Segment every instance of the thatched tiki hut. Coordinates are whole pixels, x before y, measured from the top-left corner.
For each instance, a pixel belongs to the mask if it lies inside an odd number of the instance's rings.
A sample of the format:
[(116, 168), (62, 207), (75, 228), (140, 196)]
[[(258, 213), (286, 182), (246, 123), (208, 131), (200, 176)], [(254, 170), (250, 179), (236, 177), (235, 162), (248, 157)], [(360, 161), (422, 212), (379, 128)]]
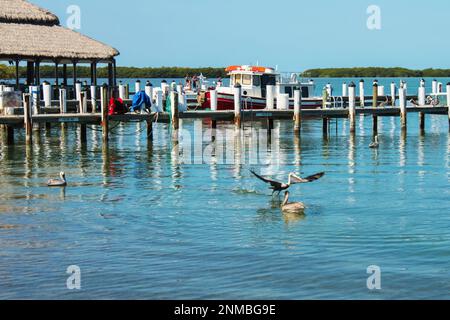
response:
[(67, 86), (67, 66), (71, 65), (73, 69), (73, 76), (74, 84), (77, 80), (76, 66), (80, 64), (91, 64), (91, 84), (97, 85), (97, 64), (102, 63), (109, 65), (109, 85), (115, 85), (115, 57), (120, 54), (116, 49), (76, 32), (61, 26), (58, 17), (46, 10), (23, 0), (0, 0), (0, 61), (7, 61), (16, 66), (16, 84), (19, 88), (19, 66), (22, 61), (27, 64), (27, 84), (40, 84), (40, 65), (44, 63), (50, 63), (55, 65), (55, 83), (59, 85), (58, 67), (62, 66), (63, 85)]

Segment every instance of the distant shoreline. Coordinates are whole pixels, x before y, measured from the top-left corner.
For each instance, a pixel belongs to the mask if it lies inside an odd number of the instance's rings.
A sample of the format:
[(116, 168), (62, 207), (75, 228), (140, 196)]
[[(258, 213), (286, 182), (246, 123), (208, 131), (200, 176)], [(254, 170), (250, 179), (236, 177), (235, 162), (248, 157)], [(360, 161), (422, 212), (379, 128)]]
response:
[[(354, 68), (325, 68), (309, 69), (299, 74), (303, 77), (308, 78), (392, 78), (410, 77), (413, 78), (450, 77), (450, 69), (432, 69), (416, 70), (397, 67), (393, 68), (373, 67), (358, 67)], [(117, 69), (117, 78), (126, 79), (161, 78), (183, 78), (188, 75), (190, 76), (203, 74), (206, 78), (227, 78), (227, 73), (224, 68), (205, 67), (201, 68), (175, 67), (158, 67), (154, 68), (148, 67), (144, 68), (132, 67), (123, 67), (119, 66)], [(0, 79), (15, 79), (15, 67), (0, 64)], [(55, 74), (55, 70), (54, 66), (45, 65), (40, 67), (41, 78), (54, 78)], [(90, 78), (90, 67), (84, 66), (77, 66), (77, 78)], [(97, 71), (98, 78), (108, 78), (108, 67), (100, 67)], [(22, 65), (19, 69), (19, 74), (20, 78), (26, 78), (26, 67)], [(73, 78), (73, 73), (72, 66), (68, 66), (67, 71), (68, 78)], [(62, 70), (62, 66), (59, 67), (59, 78), (63, 77)]]
[[(223, 78), (228, 76), (224, 68), (212, 68), (208, 67), (204, 68), (167, 67), (151, 68), (122, 67), (117, 67), (117, 78), (127, 79), (140, 78), (183, 78), (188, 75), (191, 76), (203, 74), (206, 78)], [(15, 79), (15, 67), (13, 66), (0, 65), (0, 79)], [(54, 78), (55, 74), (55, 66), (44, 66), (46, 65), (40, 67), (40, 72), (41, 78)], [(79, 66), (77, 69), (77, 78), (90, 78), (90, 67)], [(108, 67), (102, 67), (97, 69), (98, 78), (108, 78)], [(26, 67), (22, 66), (19, 69), (19, 74), (20, 78), (26, 78)], [(67, 69), (67, 74), (68, 78), (73, 77), (73, 69), (70, 64)], [(60, 65), (58, 72), (59, 78), (63, 78), (62, 67)]]
[(450, 69), (432, 69), (432, 68), (421, 70), (415, 70), (397, 67), (393, 68), (373, 67), (359, 67), (357, 68), (328, 68), (310, 69), (305, 71), (301, 74), (303, 77), (318, 78), (377, 78), (375, 77), (384, 78), (394, 78), (407, 77), (416, 78), (421, 77), (425, 78), (436, 77), (450, 77)]

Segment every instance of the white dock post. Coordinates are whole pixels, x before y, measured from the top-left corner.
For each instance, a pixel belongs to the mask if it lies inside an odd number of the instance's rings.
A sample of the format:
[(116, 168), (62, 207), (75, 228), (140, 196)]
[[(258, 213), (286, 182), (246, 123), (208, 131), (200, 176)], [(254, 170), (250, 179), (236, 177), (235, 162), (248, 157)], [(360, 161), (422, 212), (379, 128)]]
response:
[(289, 108), (289, 94), (278, 94), (277, 99), (277, 110), (288, 110)]
[(33, 115), (35, 115), (39, 114), (40, 110), (40, 100), (39, 87), (37, 86), (31, 86), (30, 89), (32, 99), (32, 103)]
[(397, 93), (396, 90), (396, 86), (395, 82), (392, 82), (390, 86), (391, 95), (392, 103), (391, 105), (394, 107), (395, 107)]
[(97, 100), (96, 93), (97, 89), (95, 85), (91, 85), (90, 87), (91, 99), (91, 103), (92, 107), (91, 112), (94, 113), (96, 112), (97, 108)]
[(217, 106), (218, 100), (217, 91), (215, 90), (211, 90), (210, 93), (210, 107), (211, 111), (217, 111)]
[(135, 93), (137, 93), (141, 91), (141, 81), (139, 80), (137, 80), (135, 84)]
[(80, 102), (81, 101), (81, 97), (82, 83), (79, 81), (78, 80), (75, 84), (75, 97), (76, 101)]
[(356, 103), (356, 85), (352, 82), (351, 82), (348, 88), (349, 98), (349, 114), (350, 128), (350, 132), (353, 133), (355, 132), (356, 124), (356, 107), (355, 109)]
[(450, 82), (448, 84), (447, 82), (446, 88), (446, 92), (447, 102), (446, 104), (448, 108), (448, 112), (449, 128), (449, 132), (450, 130)]
[(406, 89), (404, 88), (400, 88), (399, 91), (400, 112), (401, 120), (401, 127), (402, 129), (406, 129), (407, 123), (407, 117), (406, 98)]
[(145, 88), (145, 92), (146, 94), (150, 99), (153, 105), (153, 87), (151, 83), (149, 82), (151, 81), (147, 81)]
[(181, 110), (184, 110), (185, 108), (184, 103), (185, 105), (183, 90), (183, 86), (180, 84), (179, 83), (176, 87), (176, 91), (178, 94), (178, 103)]
[(80, 108), (79, 113), (82, 114), (86, 114), (87, 112), (87, 96), (86, 91), (82, 91), (81, 93), (80, 91), (80, 95), (79, 108)]
[(63, 114), (67, 113), (67, 90), (64, 88), (60, 89), (59, 90), (59, 97), (60, 109), (60, 113)]
[(52, 90), (52, 86), (46, 81), (44, 81), (42, 86), (43, 90), (43, 94), (44, 104), (45, 107), (51, 107), (51, 100), (52, 96), (51, 94)]
[(346, 82), (344, 82), (342, 86), (342, 95), (343, 97), (347, 97), (348, 95), (348, 86)]
[(269, 110), (273, 110), (274, 108), (274, 91), (275, 87), (272, 85), (267, 85), (266, 88), (266, 108)]
[(163, 112), (163, 91), (161, 90), (157, 90), (156, 95), (156, 108), (157, 112)]
[(300, 133), (301, 129), (301, 91), (299, 90), (295, 90), (294, 93), (294, 122), (295, 120), (294, 127), (294, 133)]
[(432, 84), (432, 94), (436, 94), (437, 92), (437, 86), (438, 84), (436, 79), (433, 79)]
[(236, 84), (233, 89), (234, 101), (234, 111), (235, 125), (237, 129), (240, 129), (241, 127), (241, 86), (240, 84)]
[(359, 83), (360, 102), (360, 106), (363, 107), (365, 106), (365, 94), (364, 85), (364, 81), (362, 78)]
[(121, 83), (123, 82), (120, 82), (119, 85), (119, 98), (123, 100), (125, 100), (129, 98), (126, 95), (126, 86)]
[(426, 91), (425, 84), (422, 80), (418, 89), (418, 105), (420, 106), (424, 106), (426, 102)]
[(378, 86), (378, 96), (381, 97), (385, 97), (385, 87), (383, 86)]

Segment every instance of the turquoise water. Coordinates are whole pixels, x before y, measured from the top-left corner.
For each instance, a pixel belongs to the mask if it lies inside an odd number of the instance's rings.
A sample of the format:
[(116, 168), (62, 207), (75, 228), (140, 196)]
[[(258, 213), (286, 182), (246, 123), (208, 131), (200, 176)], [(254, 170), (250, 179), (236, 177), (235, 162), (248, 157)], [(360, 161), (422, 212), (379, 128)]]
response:
[[(427, 116), (427, 130), (423, 135), (418, 131), (418, 114), (410, 114), (407, 135), (401, 135), (398, 118), (380, 118), (380, 150), (367, 148), (372, 139), (371, 117), (359, 118), (356, 137), (349, 136), (347, 120), (332, 121), (328, 140), (322, 137), (322, 121), (313, 120), (305, 121), (300, 142), (293, 138), (291, 122), (275, 123), (280, 147), (274, 157), (283, 160), (281, 165), (227, 164), (179, 164), (177, 153), (172, 151), (167, 125), (157, 124), (153, 147), (148, 147), (144, 124), (132, 123), (116, 127), (108, 148), (102, 148), (100, 132), (89, 130), (87, 146), (78, 144), (79, 130), (71, 124), (64, 132), (55, 127), (49, 132), (42, 128), (31, 149), (25, 148), (23, 132), (16, 132), (16, 146), (0, 146), (0, 299), (119, 299), (450, 299), (450, 165), (450, 140), (447, 117)], [(323, 179), (313, 184), (293, 186), (291, 190), (293, 201), (303, 201), (307, 207), (305, 216), (287, 216), (282, 214), (266, 186), (249, 174), (250, 167), (283, 180), (291, 170), (307, 175), (321, 171), (328, 173)], [(372, 265), (381, 267), (382, 290), (367, 290), (367, 267)], [(66, 269), (73, 264), (81, 268), (81, 290), (68, 290)], [(45, 185), (48, 178), (57, 176), (62, 169), (66, 172), (70, 185), (64, 189), (48, 189)], [(183, 121), (183, 129), (194, 132), (194, 121)]]

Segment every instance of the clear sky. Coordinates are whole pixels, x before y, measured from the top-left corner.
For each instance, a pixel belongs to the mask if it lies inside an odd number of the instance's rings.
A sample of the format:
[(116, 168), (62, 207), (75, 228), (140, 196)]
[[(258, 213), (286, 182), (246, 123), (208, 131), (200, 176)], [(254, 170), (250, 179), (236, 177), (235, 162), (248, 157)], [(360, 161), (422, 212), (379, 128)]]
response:
[[(81, 10), (81, 32), (115, 47), (121, 52), (117, 63), (121, 66), (187, 66), (191, 67), (208, 66), (224, 66), (236, 64), (256, 64), (279, 67), (281, 71), (300, 71), (310, 68), (327, 67), (382, 66), (399, 66), (411, 68), (450, 68), (450, 29), (448, 25), (450, 18), (450, 0), (308, 0), (133, 0), (121, 1), (93, 0), (32, 0), (32, 2), (57, 14), (64, 26), (68, 17), (66, 10), (69, 5), (78, 5)], [(377, 5), (381, 10), (381, 30), (370, 30), (367, 26), (369, 5)]]

